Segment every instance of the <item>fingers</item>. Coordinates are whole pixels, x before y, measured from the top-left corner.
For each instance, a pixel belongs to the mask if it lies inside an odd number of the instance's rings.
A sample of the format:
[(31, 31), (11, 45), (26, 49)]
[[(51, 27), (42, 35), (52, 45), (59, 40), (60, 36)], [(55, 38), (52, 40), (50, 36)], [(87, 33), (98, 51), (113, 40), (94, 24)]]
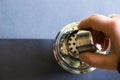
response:
[(91, 28), (95, 30), (105, 32), (103, 33), (107, 32), (111, 32), (109, 31), (110, 29), (112, 20), (111, 19), (111, 18), (101, 15), (95, 14), (93, 15), (92, 15), (81, 21), (79, 25), (78, 26), (79, 29), (84, 29)]
[[(112, 39), (116, 39), (116, 37), (114, 38), (112, 37), (114, 33), (112, 33), (116, 31), (116, 26), (118, 26), (118, 25), (117, 21), (118, 23), (120, 20), (120, 15), (114, 15), (107, 17), (102, 15), (96, 14), (94, 15), (92, 15), (86, 18), (79, 23), (78, 28), (79, 29), (87, 29), (91, 28), (96, 31), (101, 31), (107, 35), (107, 37), (109, 37), (110, 38), (112, 43), (111, 42), (112, 46), (114, 46), (113, 43), (114, 40)], [(81, 54), (80, 55), (80, 60), (90, 65), (91, 66), (98, 68), (106, 69), (111, 70), (116, 70), (117, 68), (118, 57), (115, 53), (116, 53), (115, 50), (115, 48), (113, 53), (113, 50), (112, 49), (108, 55), (106, 55), (95, 53), (89, 52), (85, 52)], [(119, 16), (119, 18), (116, 17), (117, 16)], [(119, 21), (117, 20), (119, 19)], [(118, 39), (117, 41), (119, 41)]]
[(105, 55), (96, 53), (86, 52), (81, 54), (80, 55), (80, 60), (84, 62), (93, 67), (105, 69), (112, 70), (117, 70), (117, 61), (115, 56), (113, 55)]

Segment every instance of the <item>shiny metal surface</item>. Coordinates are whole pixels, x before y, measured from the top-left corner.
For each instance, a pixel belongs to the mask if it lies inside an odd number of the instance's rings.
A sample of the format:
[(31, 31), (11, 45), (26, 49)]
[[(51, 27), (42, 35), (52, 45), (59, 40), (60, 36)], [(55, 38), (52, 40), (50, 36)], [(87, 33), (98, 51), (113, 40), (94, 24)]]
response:
[(96, 49), (94, 45), (94, 43), (92, 35), (90, 31), (80, 30), (79, 30), (76, 35), (77, 35), (76, 38), (76, 46), (79, 53), (86, 51), (95, 51)]
[[(61, 31), (57, 34), (53, 47), (53, 52), (56, 60), (61, 67), (69, 72), (77, 74), (81, 74), (90, 72), (94, 70), (95, 70), (95, 68), (90, 66), (89, 65), (85, 63), (80, 61), (79, 57), (79, 53), (85, 51), (94, 51), (98, 53), (106, 54), (106, 51), (101, 51), (101, 47), (99, 46), (98, 47), (94, 45), (94, 44), (91, 32), (90, 31), (82, 30), (78, 30), (77, 27), (78, 23), (77, 22), (73, 22), (73, 23), (67, 25), (61, 29)], [(98, 45), (100, 44), (96, 44)]]

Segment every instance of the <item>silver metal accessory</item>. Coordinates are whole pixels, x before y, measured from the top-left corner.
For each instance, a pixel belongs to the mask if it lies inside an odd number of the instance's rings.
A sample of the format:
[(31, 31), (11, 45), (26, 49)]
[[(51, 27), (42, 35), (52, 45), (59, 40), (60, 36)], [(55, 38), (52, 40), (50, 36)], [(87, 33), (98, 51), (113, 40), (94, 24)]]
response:
[(67, 25), (61, 29), (61, 30), (57, 35), (55, 41), (53, 45), (53, 52), (56, 60), (61, 67), (69, 72), (77, 74), (81, 74), (90, 72), (94, 70), (95, 70), (95, 68), (90, 66), (89, 65), (85, 63), (80, 61), (79, 56), (80, 53), (86, 51), (93, 51), (97, 53), (106, 54), (106, 51), (102, 51), (101, 45), (97, 44), (94, 44), (93, 38), (91, 32), (86, 30), (78, 30), (77, 25), (78, 27), (78, 23), (77, 22), (73, 22), (73, 23)]

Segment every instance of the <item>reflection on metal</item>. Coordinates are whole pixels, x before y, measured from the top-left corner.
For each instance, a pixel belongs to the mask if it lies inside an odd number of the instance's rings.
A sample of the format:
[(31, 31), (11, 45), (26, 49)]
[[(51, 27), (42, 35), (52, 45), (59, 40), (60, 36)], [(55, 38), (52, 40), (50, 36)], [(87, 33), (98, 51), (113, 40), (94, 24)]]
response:
[(80, 61), (79, 57), (79, 53), (85, 51), (94, 51), (98, 53), (106, 54), (106, 51), (102, 52), (101, 49), (98, 48), (97, 50), (96, 48), (93, 41), (91, 32), (90, 31), (82, 30), (78, 30), (77, 25), (79, 24), (76, 22), (73, 23), (69, 24), (64, 27), (63, 28), (57, 35), (53, 46), (53, 52), (56, 60), (60, 66), (69, 72), (77, 74), (81, 74), (90, 72), (94, 70), (95, 70), (95, 68), (90, 66), (89, 65), (85, 63)]

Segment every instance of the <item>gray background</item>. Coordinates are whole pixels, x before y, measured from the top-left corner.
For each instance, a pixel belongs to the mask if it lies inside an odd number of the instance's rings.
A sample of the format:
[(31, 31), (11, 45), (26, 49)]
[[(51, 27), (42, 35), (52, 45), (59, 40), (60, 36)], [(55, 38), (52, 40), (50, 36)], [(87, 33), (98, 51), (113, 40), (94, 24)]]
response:
[(115, 13), (119, 14), (120, 12), (120, 0), (0, 0), (0, 38), (25, 38), (44, 39), (54, 39), (54, 38), (59, 30), (65, 25), (72, 22), (77, 21), (79, 21), (88, 16), (92, 14), (98, 13), (99, 14), (107, 15)]
[(114, 71), (110, 71), (98, 69), (90, 73), (86, 74), (78, 75), (69, 73), (64, 70), (58, 66), (57, 62), (56, 62), (52, 53), (53, 40), (58, 32), (63, 26), (67, 24), (75, 21), (79, 21), (88, 16), (95, 13), (102, 14), (107, 16), (107, 15), (115, 13), (119, 14), (120, 12), (120, 1), (118, 0), (0, 0), (0, 80), (120, 80), (120, 74)]

